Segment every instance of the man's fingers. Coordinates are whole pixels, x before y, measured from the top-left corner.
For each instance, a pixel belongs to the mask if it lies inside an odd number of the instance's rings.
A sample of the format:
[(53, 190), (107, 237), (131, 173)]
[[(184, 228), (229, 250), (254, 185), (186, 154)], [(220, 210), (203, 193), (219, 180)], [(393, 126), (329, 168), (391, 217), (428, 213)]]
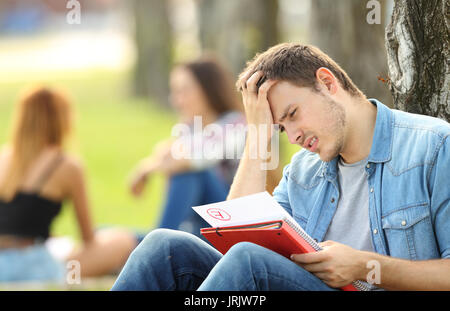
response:
[(247, 80), (252, 76), (254, 72), (250, 70), (249, 70), (242, 75), (239, 80), (239, 84), (237, 85), (240, 85), (240, 91), (242, 91), (246, 90), (247, 86), (246, 85)]
[(277, 81), (278, 80), (267, 80), (260, 86), (259, 90), (258, 95), (262, 96), (266, 96), (266, 95), (269, 90)]
[(330, 275), (328, 273), (322, 272), (317, 272), (319, 273), (314, 273), (314, 275), (320, 279), (325, 282), (330, 281), (331, 281)]
[(257, 87), (257, 83), (259, 80), (263, 75), (264, 74), (260, 71), (256, 71), (258, 72), (253, 73), (250, 78), (246, 81), (246, 89), (251, 92), (256, 93)]
[(319, 245), (320, 246), (323, 248), (325, 248), (331, 246), (335, 244), (335, 242), (330, 240), (326, 240), (328, 241), (320, 242)]
[(328, 271), (327, 270), (327, 266), (322, 262), (318, 263), (308, 264), (301, 264), (302, 267), (309, 272), (313, 273), (324, 272), (330, 272)]
[(324, 254), (320, 251), (316, 252), (315, 252), (303, 254), (292, 254), (290, 259), (300, 264), (306, 264), (319, 263), (325, 260), (327, 255)]

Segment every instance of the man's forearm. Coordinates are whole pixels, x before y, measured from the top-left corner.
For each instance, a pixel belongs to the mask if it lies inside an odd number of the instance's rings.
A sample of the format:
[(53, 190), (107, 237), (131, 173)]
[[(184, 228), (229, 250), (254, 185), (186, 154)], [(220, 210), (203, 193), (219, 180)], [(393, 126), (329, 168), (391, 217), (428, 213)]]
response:
[[(268, 168), (266, 155), (269, 155), (268, 151), (273, 133), (273, 116), (268, 99), (268, 91), (273, 85), (277, 83), (277, 80), (267, 80), (258, 87), (258, 83), (264, 76), (263, 72), (259, 71), (248, 70), (240, 78), (238, 84), (242, 93), (243, 103), (245, 111), (247, 123), (247, 135), (246, 146), (228, 196), (228, 200), (263, 191), (266, 189), (267, 170)], [(264, 154), (259, 154), (260, 150)]]
[(253, 157), (251, 151), (254, 146), (251, 146), (249, 142), (252, 139), (248, 139), (244, 152), (234, 178), (227, 200), (233, 199), (244, 196), (264, 191), (266, 187), (267, 171), (262, 168), (264, 161), (259, 157)]
[[(363, 257), (362, 264), (366, 264), (373, 259), (379, 264), (380, 284), (373, 284), (378, 287), (390, 290), (450, 290), (450, 259), (442, 259), (419, 261), (406, 260), (385, 256), (379, 254), (367, 252), (363, 252)], [(361, 280), (365, 281), (370, 270), (366, 267), (363, 274), (359, 276)]]

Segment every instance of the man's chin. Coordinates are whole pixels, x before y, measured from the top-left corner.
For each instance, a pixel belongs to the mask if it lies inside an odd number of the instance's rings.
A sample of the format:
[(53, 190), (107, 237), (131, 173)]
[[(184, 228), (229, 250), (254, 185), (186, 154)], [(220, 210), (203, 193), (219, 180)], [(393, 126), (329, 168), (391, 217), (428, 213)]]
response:
[(332, 152), (322, 152), (319, 150), (316, 152), (321, 160), (321, 161), (325, 162), (329, 162), (333, 160), (334, 158), (338, 156), (338, 153)]
[(339, 155), (339, 152), (338, 152), (334, 150), (333, 151), (325, 150), (318, 148), (313, 152), (305, 148), (308, 152), (315, 154), (317, 154), (321, 160), (321, 161), (325, 162), (329, 162)]

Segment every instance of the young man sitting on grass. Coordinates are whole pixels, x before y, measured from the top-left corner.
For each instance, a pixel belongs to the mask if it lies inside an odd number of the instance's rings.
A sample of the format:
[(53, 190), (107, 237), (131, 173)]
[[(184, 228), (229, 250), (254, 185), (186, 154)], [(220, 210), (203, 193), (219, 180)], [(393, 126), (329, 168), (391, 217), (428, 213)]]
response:
[[(307, 254), (295, 254), (289, 259), (262, 247), (246, 242), (236, 244), (223, 256), (212, 247), (192, 235), (170, 230), (156, 230), (150, 233), (132, 254), (113, 287), (116, 290), (335, 290), (356, 280), (366, 281), (374, 263), (379, 268), (378, 283), (372, 289), (405, 290), (450, 290), (450, 189), (448, 182), (450, 167), (450, 124), (435, 118), (392, 110), (375, 99), (368, 100), (338, 65), (324, 53), (315, 47), (296, 44), (280, 44), (257, 56), (249, 64), (237, 83), (242, 92), (248, 125), (278, 125), (288, 136), (290, 143), (303, 147), (284, 169), (283, 177), (274, 193), (274, 197), (312, 237), (321, 243), (323, 251)], [(249, 156), (250, 142), (261, 141), (266, 134), (248, 131), (246, 147), (228, 197), (232, 199), (263, 191), (266, 183), (266, 171), (260, 168), (263, 161)], [(264, 141), (269, 146), (270, 138)]]

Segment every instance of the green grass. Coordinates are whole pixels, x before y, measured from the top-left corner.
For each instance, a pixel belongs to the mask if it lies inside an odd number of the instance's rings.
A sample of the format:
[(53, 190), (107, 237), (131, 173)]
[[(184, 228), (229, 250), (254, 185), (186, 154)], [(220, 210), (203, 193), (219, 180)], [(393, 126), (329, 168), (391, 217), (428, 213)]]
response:
[[(25, 78), (21, 82), (0, 83), (0, 145), (4, 144), (7, 140), (13, 105), (22, 89), (32, 83), (39, 82), (65, 89), (71, 94), (75, 105), (76, 118), (74, 138), (69, 150), (78, 155), (82, 160), (86, 169), (89, 196), (92, 217), (96, 226), (117, 225), (144, 230), (149, 230), (157, 224), (164, 198), (165, 183), (162, 176), (155, 176), (150, 182), (142, 199), (133, 199), (128, 190), (127, 179), (131, 169), (143, 157), (148, 155), (154, 145), (162, 139), (169, 137), (176, 119), (172, 112), (152, 104), (146, 100), (129, 97), (129, 77), (127, 73), (92, 71), (85, 72), (70, 72), (62, 74), (50, 74)], [(72, 204), (65, 204), (62, 212), (56, 220), (52, 229), (53, 235), (68, 235), (80, 239)], [(282, 140), (284, 155), (283, 160), (284, 164), (297, 149), (288, 143), (284, 134)]]

